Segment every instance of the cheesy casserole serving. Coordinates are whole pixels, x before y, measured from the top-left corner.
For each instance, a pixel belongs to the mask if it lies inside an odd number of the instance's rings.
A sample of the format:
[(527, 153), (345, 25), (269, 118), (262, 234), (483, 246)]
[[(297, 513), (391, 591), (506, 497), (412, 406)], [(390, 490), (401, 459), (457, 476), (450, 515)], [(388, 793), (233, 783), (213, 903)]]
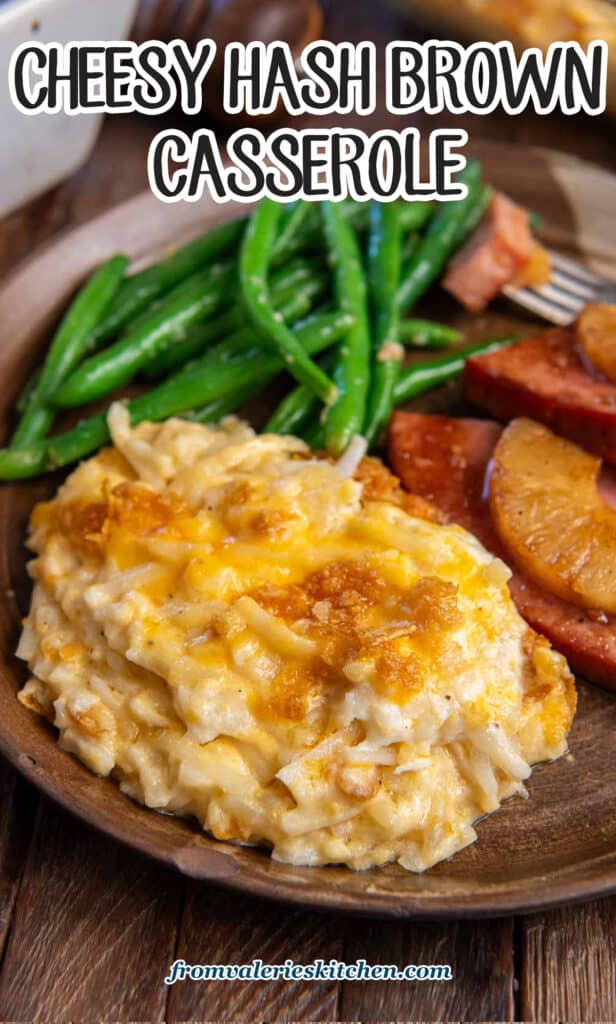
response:
[(114, 445), (75, 469), (53, 500), (35, 507), (31, 521), (33, 599), (18, 650), (34, 674), (20, 693), (22, 703), (54, 722), (62, 744), (96, 773), (115, 776), (124, 792), (152, 808), (193, 816), (217, 838), (271, 846), (274, 858), (296, 864), (342, 863), (360, 869), (395, 861), (414, 872), (426, 869), (475, 840), (473, 822), (513, 794), (522, 793), (532, 763), (562, 755), (575, 707), (575, 689), (564, 659), (524, 624), (508, 595), (509, 570), (460, 527), (441, 525), (428, 505), (404, 493), (382, 464), (366, 458), (352, 478), (296, 438), (261, 435), (231, 417), (214, 430), (178, 419), (131, 429), (124, 406), (114, 405), (109, 416)]

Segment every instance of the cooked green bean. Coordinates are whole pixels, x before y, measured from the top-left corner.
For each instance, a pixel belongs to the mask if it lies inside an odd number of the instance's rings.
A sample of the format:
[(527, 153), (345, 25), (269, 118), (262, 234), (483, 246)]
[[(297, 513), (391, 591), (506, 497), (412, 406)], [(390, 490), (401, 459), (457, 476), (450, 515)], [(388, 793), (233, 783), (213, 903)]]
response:
[(167, 346), (155, 354), (144, 367), (142, 372), (144, 377), (149, 380), (161, 379), (186, 363), (222, 337), (232, 334), (242, 322), (242, 317), (237, 305), (187, 329), (182, 339), (170, 338)]
[[(262, 352), (272, 352), (263, 343), (259, 336), (249, 324), (236, 329), (232, 334), (176, 370), (169, 380), (176, 380), (199, 369), (205, 373), (219, 365), (237, 359), (246, 359)], [(299, 319), (309, 314), (316, 302), (323, 297), (328, 285), (326, 275), (314, 273), (300, 290), (292, 290), (286, 293), (278, 311), (283, 321), (294, 324), (293, 331), (304, 322)]]
[(466, 359), (474, 355), (493, 351), (517, 341), (519, 336), (508, 336), (498, 339), (492, 339), (476, 343), (454, 353), (444, 355), (428, 363), (422, 362), (402, 370), (394, 391), (394, 400), (396, 405), (405, 402), (422, 394), (434, 387), (442, 385), (453, 379), (462, 371)]
[(417, 233), (411, 233), (403, 239), (401, 247), (401, 256), (402, 266), (406, 267), (406, 266), (413, 255), (419, 243), (421, 236)]
[(292, 232), (286, 232), (283, 225), (280, 229), (274, 242), (272, 250), (270, 268), (274, 269), (283, 266), (290, 260), (318, 248), (321, 238), (318, 205), (314, 203), (306, 203), (304, 207), (304, 213), (301, 225), (296, 225), (296, 230)]
[(399, 221), (402, 232), (418, 232), (424, 227), (434, 214), (435, 210), (435, 204), (431, 201), (400, 201), (395, 204), (398, 210)]
[[(318, 415), (321, 404), (312, 391), (303, 384), (298, 384), (282, 399), (274, 412), (264, 427), (262, 432), (284, 435), (296, 434), (300, 436), (303, 428), (307, 423)], [(323, 369), (327, 373), (331, 372), (333, 361), (331, 357), (326, 356), (320, 361)]]
[(224, 417), (234, 412), (254, 395), (259, 386), (258, 382), (252, 381), (245, 385), (243, 389), (239, 389), (215, 399), (192, 412), (185, 414), (186, 418), (191, 421), (204, 424), (215, 423)]
[(370, 447), (385, 425), (392, 407), (394, 387), (399, 375), (403, 352), (399, 343), (400, 314), (396, 299), (399, 285), (401, 262), (401, 227), (398, 207), (393, 204), (373, 203), (371, 208), (367, 258), (367, 272), (372, 331), (372, 355), (370, 384), (363, 433)]
[[(322, 248), (323, 237), (319, 204), (306, 202), (308, 209), (303, 223), (296, 231), (293, 236), (288, 237), (283, 246), (278, 237), (274, 245), (271, 266), (273, 268), (284, 265), (288, 260), (302, 254)], [(354, 229), (361, 232), (366, 228), (369, 206), (368, 202), (358, 202), (351, 200), (343, 200), (337, 204), (345, 218)]]
[(177, 250), (165, 259), (127, 278), (121, 286), (109, 311), (91, 333), (86, 351), (89, 355), (125, 327), (158, 298), (215, 259), (229, 252), (238, 242), (245, 228), (246, 217), (228, 222), (213, 229)]
[(460, 331), (445, 325), (431, 321), (422, 319), (407, 318), (401, 320), (399, 328), (399, 337), (402, 344), (420, 348), (442, 348), (456, 345), (462, 341), (463, 335)]
[(311, 214), (311, 204), (301, 199), (285, 209), (281, 215), (278, 233), (273, 245), (271, 256), (271, 265), (275, 264), (277, 260), (284, 259), (295, 244), (295, 240), (298, 234), (301, 240), (305, 225)]
[(338, 205), (331, 202), (323, 202), (322, 211), (325, 238), (330, 262), (334, 269), (334, 293), (339, 308), (353, 317), (355, 322), (339, 348), (333, 377), (340, 395), (327, 411), (325, 433), (327, 449), (334, 455), (341, 455), (354, 435), (361, 432), (365, 417), (370, 365), (370, 335), (366, 283), (357, 238)]
[[(251, 356), (214, 367), (206, 375), (198, 365), (193, 373), (173, 378), (144, 395), (129, 401), (127, 405), (133, 426), (145, 420), (157, 421), (203, 406), (232, 393), (242, 391), (250, 385), (254, 391), (256, 381), (260, 387), (285, 368), (284, 362), (277, 353), (259, 351)], [(0, 451), (0, 479), (21, 479), (64, 466), (88, 456), (110, 440), (105, 412), (82, 421), (73, 429), (49, 439), (39, 440), (26, 448), (14, 451), (7, 449)], [(295, 326), (296, 337), (311, 355), (317, 355), (338, 341), (350, 328), (353, 320), (345, 313), (335, 312), (315, 315)]]
[(55, 418), (55, 410), (49, 405), (41, 405), (33, 400), (19, 421), (17, 428), (10, 441), (10, 448), (19, 449), (40, 438), (46, 437), (53, 425)]
[[(262, 350), (251, 356), (223, 363), (209, 362), (208, 352), (199, 366), (199, 360), (190, 374), (181, 374), (160, 385), (151, 392), (132, 400), (128, 405), (131, 415), (138, 417), (136, 422), (146, 419), (159, 420), (205, 404), (215, 398), (248, 385), (249, 381), (266, 381), (286, 368), (285, 360), (277, 353)], [(310, 355), (315, 355), (329, 347), (348, 331), (352, 321), (347, 314), (339, 312), (314, 315), (295, 327), (295, 336)]]
[[(188, 330), (183, 340), (171, 339), (168, 345), (154, 356), (148, 363), (143, 372), (147, 379), (156, 379), (164, 376), (187, 362), (209, 346), (247, 324), (242, 304), (236, 304), (227, 310), (206, 321)], [(316, 275), (320, 280), (321, 275), (317, 274), (315, 264), (308, 261), (298, 259), (272, 274), (271, 285), (272, 301), (276, 308), (287, 302), (290, 297), (305, 289), (309, 295), (313, 294), (312, 282)], [(300, 309), (297, 315), (302, 315), (308, 310)]]
[(459, 180), (467, 185), (469, 194), (463, 199), (446, 203), (435, 215), (429, 223), (426, 231), (403, 273), (398, 295), (400, 308), (403, 313), (407, 311), (439, 276), (453, 251), (462, 244), (461, 230), (470, 210), (474, 206), (480, 186), (481, 169), (477, 162), (470, 161), (459, 176)]
[(489, 186), (483, 184), (476, 194), (474, 200), (470, 203), (465, 216), (460, 225), (458, 234), (455, 243), (455, 249), (459, 248), (471, 235), (480, 222), (494, 195), (494, 190)]
[(283, 398), (264, 427), (262, 432), (282, 435), (301, 435), (301, 430), (318, 412), (321, 407), (321, 403), (315, 394), (304, 384), (298, 384)]
[[(299, 258), (289, 262), (285, 266), (274, 271), (271, 276), (270, 285), (273, 298), (276, 299), (288, 293), (292, 290), (300, 290), (315, 274), (320, 275), (323, 266), (315, 259)], [(240, 304), (239, 308), (243, 314), (243, 309)]]
[(42, 370), (39, 365), (32, 373), (17, 399), (15, 406), (16, 410), (19, 414), (23, 414), (28, 407), (40, 380)]
[(158, 306), (138, 320), (129, 332), (108, 348), (84, 362), (59, 389), (54, 398), (55, 405), (63, 408), (79, 406), (103, 396), (115, 389), (129, 383), (144, 365), (172, 338), (182, 340), (183, 334), (189, 327), (212, 314), (232, 293), (232, 287), (236, 279), (234, 263), (228, 262), (200, 271), (169, 292)]
[(38, 383), (32, 393), (26, 410), (19, 423), (11, 442), (11, 448), (19, 448), (45, 435), (53, 422), (53, 414), (48, 408), (58, 389), (82, 358), (86, 341), (92, 330), (111, 302), (119, 286), (129, 261), (124, 255), (115, 255), (98, 268), (80, 290), (64, 316), (54, 337), (44, 362)]
[[(0, 480), (17, 480), (31, 478), (51, 469), (48, 459), (48, 447), (49, 441), (45, 439), (31, 442), (27, 447), (19, 449), (6, 448), (0, 450)], [(88, 452), (94, 450), (104, 443), (106, 438), (104, 437), (92, 448), (87, 448)]]
[(321, 421), (320, 417), (317, 413), (310, 422), (310, 423), (303, 427), (300, 436), (314, 451), (321, 451), (325, 449), (325, 426)]
[(311, 358), (296, 337), (286, 326), (272, 305), (268, 279), (268, 269), (282, 209), (280, 204), (265, 198), (255, 209), (250, 219), (242, 244), (240, 254), (240, 284), (248, 317), (259, 334), (275, 348), (283, 359), (289, 371), (297, 380), (310, 386), (324, 402), (331, 403), (336, 395), (335, 386)]

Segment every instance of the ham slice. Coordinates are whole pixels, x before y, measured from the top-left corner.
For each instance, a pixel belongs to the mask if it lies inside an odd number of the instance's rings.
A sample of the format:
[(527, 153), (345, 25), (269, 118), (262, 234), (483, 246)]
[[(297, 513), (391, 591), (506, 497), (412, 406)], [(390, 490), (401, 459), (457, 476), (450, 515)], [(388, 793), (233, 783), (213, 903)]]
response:
[(616, 462), (616, 385), (595, 376), (583, 363), (578, 353), (575, 327), (551, 329), (492, 353), (467, 359), (463, 379), (464, 394), (471, 402), (500, 420), (507, 421), (515, 417), (526, 416), (543, 423), (558, 434), (574, 441), (589, 451), (610, 462)]
[[(486, 476), (491, 456), (502, 429), (495, 422), (396, 412), (391, 417), (389, 432), (389, 451), (390, 463), (406, 489), (435, 505), (449, 522), (457, 523), (474, 534), (488, 550), (508, 563), (509, 559), (493, 526), (486, 497)], [(508, 587), (521, 614), (530, 625), (549, 639), (566, 658), (574, 671), (609, 690), (616, 691), (616, 617), (589, 612), (548, 593), (515, 569)], [(606, 493), (614, 484), (607, 478), (603, 484)]]
[(495, 193), (480, 225), (468, 241), (453, 258), (442, 281), (442, 287), (451, 294), (468, 310), (475, 313), (483, 311), (491, 300), (509, 283), (515, 279), (531, 259), (535, 244), (529, 225), (527, 211), (517, 205), (501, 193)]

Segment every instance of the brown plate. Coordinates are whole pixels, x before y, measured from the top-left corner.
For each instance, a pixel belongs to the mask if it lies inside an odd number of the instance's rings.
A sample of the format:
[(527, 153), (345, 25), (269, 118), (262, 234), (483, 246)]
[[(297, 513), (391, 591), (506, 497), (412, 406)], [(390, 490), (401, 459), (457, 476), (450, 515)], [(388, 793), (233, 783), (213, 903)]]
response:
[[(112, 781), (98, 778), (56, 744), (54, 730), (19, 704), (14, 696), (25, 678), (24, 667), (13, 657), (21, 616), (27, 607), (29, 593), (22, 540), (32, 503), (55, 489), (58, 480), (0, 487), (0, 750), (26, 777), (65, 807), (112, 836), (196, 878), (211, 879), (234, 888), (317, 907), (394, 916), (471, 916), (530, 910), (616, 891), (616, 699), (581, 681), (579, 709), (570, 739), (570, 755), (551, 765), (536, 767), (529, 785), (530, 801), (514, 799), (478, 826), (478, 843), (423, 875), (413, 875), (396, 866), (359, 873), (337, 867), (303, 869), (272, 862), (266, 852), (215, 841), (188, 822), (146, 810), (123, 796)], [(65, 236), (18, 269), (0, 293), (0, 370), (4, 381), (0, 407), (5, 428), (12, 400), (46, 340), (48, 330), (74, 287), (98, 262), (119, 248), (144, 261), (220, 219), (236, 214), (236, 209), (211, 204), (167, 206), (144, 194)], [(595, 266), (608, 272), (616, 251), (608, 233), (616, 198), (616, 179), (574, 159), (553, 153), (486, 146), (479, 148), (488, 179), (544, 216), (544, 237), (563, 248), (582, 252)], [(494, 335), (529, 324), (504, 303), (472, 323), (443, 296), (436, 296), (425, 312), (461, 323), (474, 336)]]

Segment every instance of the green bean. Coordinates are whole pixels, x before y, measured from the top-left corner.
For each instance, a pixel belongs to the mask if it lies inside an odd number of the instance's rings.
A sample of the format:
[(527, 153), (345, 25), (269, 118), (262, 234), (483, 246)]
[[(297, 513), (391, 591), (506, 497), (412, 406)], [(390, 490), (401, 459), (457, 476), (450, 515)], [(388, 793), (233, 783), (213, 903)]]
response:
[(363, 433), (370, 447), (385, 425), (390, 414), (395, 384), (398, 378), (403, 353), (399, 343), (400, 316), (396, 298), (399, 285), (401, 260), (401, 227), (398, 207), (393, 204), (372, 203), (368, 248), (367, 269), (372, 329), (372, 356), (370, 385)]
[(94, 329), (88, 341), (87, 353), (90, 354), (132, 321), (156, 299), (216, 258), (229, 252), (239, 240), (245, 228), (246, 218), (228, 222), (213, 229), (177, 250), (165, 259), (127, 278), (120, 288), (108, 313)]
[(432, 217), (435, 211), (435, 204), (431, 201), (401, 201), (396, 204), (398, 212), (400, 227), (402, 231), (417, 232), (421, 230)]
[[(288, 260), (308, 251), (321, 249), (323, 239), (319, 203), (305, 203), (308, 208), (304, 222), (292, 237), (288, 237), (283, 246), (280, 241), (280, 237), (275, 241), (271, 265), (274, 268), (285, 264)], [(345, 218), (355, 230), (362, 231), (366, 228), (369, 206), (369, 202), (358, 202), (351, 200), (344, 200), (337, 204)]]
[(185, 364), (221, 338), (234, 332), (238, 327), (242, 319), (237, 306), (233, 306), (229, 309), (218, 314), (202, 323), (198, 323), (187, 329), (182, 339), (170, 338), (168, 346), (162, 349), (152, 357), (142, 371), (145, 378), (151, 380), (163, 378)]
[(313, 451), (321, 451), (325, 449), (325, 426), (321, 421), (320, 416), (316, 415), (309, 424), (302, 428), (300, 435)]
[[(288, 263), (282, 268), (276, 270), (271, 274), (270, 286), (273, 298), (276, 299), (292, 290), (297, 290), (304, 286), (305, 282), (309, 281), (313, 275), (320, 273), (321, 265), (315, 259), (299, 258)], [(240, 304), (239, 308), (244, 312)]]
[[(186, 407), (188, 392), (206, 396), (204, 400), (199, 398), (189, 404), (199, 405), (229, 391), (242, 389), (252, 383), (253, 391), (263, 386), (279, 372), (286, 368), (284, 361), (279, 354), (261, 350), (250, 353), (237, 352), (225, 362), (219, 360), (213, 350), (195, 364), (191, 373), (178, 375), (161, 385), (151, 393), (134, 400), (128, 407), (136, 410), (141, 418), (162, 418)], [(310, 354), (315, 354), (334, 345), (352, 326), (352, 319), (347, 314), (335, 312), (316, 314), (295, 325), (296, 336)], [(159, 415), (161, 407), (168, 411)]]
[(234, 412), (255, 394), (255, 382), (251, 381), (242, 389), (238, 389), (211, 401), (193, 412), (188, 413), (184, 416), (191, 421), (203, 424), (216, 423), (224, 417)]
[(277, 236), (273, 245), (271, 256), (271, 262), (273, 266), (278, 258), (286, 258), (286, 254), (295, 244), (294, 240), (299, 233), (301, 239), (304, 226), (311, 216), (311, 205), (305, 201), (299, 200), (290, 206), (282, 213)]
[(400, 343), (419, 348), (441, 348), (455, 345), (462, 341), (463, 335), (460, 331), (445, 325), (427, 320), (407, 318), (401, 320), (399, 330)]
[(355, 323), (340, 346), (333, 378), (340, 392), (337, 400), (327, 411), (325, 433), (327, 450), (336, 456), (346, 449), (353, 435), (360, 433), (364, 422), (369, 380), (370, 352), (370, 334), (365, 280), (357, 238), (337, 204), (325, 201), (322, 205), (323, 224), (330, 263), (334, 269), (334, 292), (337, 303), (341, 310), (353, 316)]
[(40, 380), (42, 370), (39, 365), (31, 374), (27, 382), (19, 396), (15, 404), (16, 411), (22, 415), (27, 409), (34, 394)]
[(80, 290), (64, 316), (54, 337), (44, 362), (40, 377), (11, 442), (11, 448), (19, 448), (46, 434), (53, 421), (53, 414), (48, 408), (58, 389), (83, 356), (85, 342), (92, 330), (111, 302), (128, 265), (128, 258), (122, 255), (115, 255), (98, 268)]
[(55, 405), (62, 408), (79, 406), (103, 396), (113, 390), (130, 382), (143, 366), (172, 338), (180, 340), (189, 327), (210, 315), (230, 296), (235, 277), (235, 264), (228, 262), (200, 271), (179, 285), (163, 299), (160, 305), (141, 318), (128, 333), (111, 346), (83, 363), (60, 388), (55, 397)]
[(41, 405), (33, 400), (20, 420), (10, 442), (10, 447), (16, 449), (26, 446), (36, 439), (46, 437), (53, 425), (55, 418), (55, 410), (49, 405)]
[[(310, 389), (303, 384), (298, 384), (283, 398), (261, 432), (285, 435), (296, 434), (301, 436), (301, 431), (308, 422), (318, 415), (321, 405), (318, 399)], [(325, 357), (321, 362), (322, 367), (327, 374), (331, 371), (334, 361), (330, 358)]]
[(316, 415), (321, 407), (319, 400), (305, 384), (298, 384), (283, 398), (261, 432), (282, 435), (300, 435), (303, 427)]
[[(167, 381), (148, 393), (126, 403), (133, 426), (145, 420), (158, 421), (208, 404), (227, 395), (265, 384), (286, 366), (278, 354), (260, 351), (250, 357), (217, 366), (205, 375), (199, 367), (192, 373)], [(82, 421), (73, 429), (49, 439), (38, 440), (28, 447), (17, 451), (7, 449), (0, 451), (0, 479), (21, 479), (64, 466), (87, 456), (109, 441), (110, 436), (105, 412)], [(345, 313), (335, 312), (315, 315), (295, 326), (296, 336), (311, 355), (316, 355), (337, 342), (350, 328), (353, 320)]]
[(475, 229), (479, 224), (494, 195), (494, 190), (489, 186), (483, 184), (477, 193), (474, 199), (470, 204), (460, 226), (455, 245), (455, 249), (459, 248), (472, 234)]
[[(283, 358), (276, 352), (261, 351), (249, 357), (210, 366), (206, 374), (199, 365), (190, 373), (173, 378), (160, 385), (151, 392), (132, 400), (128, 406), (132, 416), (137, 417), (135, 423), (147, 419), (159, 420), (205, 404), (217, 397), (247, 386), (250, 381), (260, 386), (287, 367)], [(352, 321), (346, 314), (337, 312), (316, 315), (307, 319), (295, 328), (298, 342), (304, 346), (309, 354), (316, 355), (336, 342), (349, 328)]]
[(394, 391), (394, 401), (395, 405), (401, 404), (451, 380), (462, 371), (466, 359), (477, 354), (491, 352), (517, 341), (519, 336), (507, 336), (499, 339), (492, 339), (476, 343), (454, 353), (444, 355), (428, 363), (423, 362), (409, 367), (401, 372)]
[(420, 241), (420, 235), (416, 233), (412, 233), (404, 238), (401, 248), (401, 257), (402, 265), (405, 267), (413, 255)]
[[(264, 349), (263, 342), (250, 325), (244, 325), (201, 355), (180, 367), (168, 380), (175, 380), (192, 373), (198, 369), (205, 373), (219, 365), (237, 359), (249, 358), (264, 351), (271, 352), (269, 348)], [(325, 275), (313, 273), (301, 290), (294, 290), (287, 293), (279, 308), (279, 313), (285, 323), (290, 323), (299, 320), (311, 311), (316, 301), (322, 297), (327, 288), (328, 281)], [(295, 323), (293, 330), (297, 327)]]
[[(213, 343), (247, 325), (242, 304), (237, 304), (207, 321), (188, 330), (183, 340), (171, 339), (168, 345), (154, 356), (143, 369), (147, 379), (160, 378), (187, 362)], [(271, 284), (272, 301), (277, 308), (288, 301), (291, 292), (295, 295), (300, 290), (307, 287), (309, 294), (312, 289), (307, 284), (315, 274), (315, 264), (305, 260), (296, 260), (273, 274)], [(300, 310), (299, 315), (308, 310)]]
[(368, 224), (371, 201), (357, 201), (350, 198), (341, 201), (337, 204), (344, 217), (347, 222), (355, 231), (360, 232), (364, 231)]
[(285, 231), (285, 224), (281, 227), (273, 244), (270, 267), (274, 269), (283, 266), (290, 260), (318, 248), (321, 241), (320, 220), (317, 204), (305, 202), (304, 207), (303, 220), (292, 233)]
[(264, 198), (256, 208), (252, 215), (242, 243), (240, 254), (240, 284), (248, 317), (259, 334), (274, 347), (282, 357), (289, 371), (297, 380), (310, 386), (324, 402), (329, 403), (335, 398), (336, 392), (330, 380), (310, 357), (294, 335), (286, 326), (272, 305), (268, 281), (268, 269), (282, 209), (279, 203)]
[(470, 210), (474, 205), (480, 185), (480, 167), (478, 162), (469, 162), (460, 176), (459, 180), (468, 186), (468, 195), (463, 199), (447, 203), (435, 215), (428, 225), (427, 230), (403, 274), (398, 296), (401, 312), (406, 312), (439, 276), (452, 253), (461, 243), (461, 229)]
[[(52, 468), (48, 462), (48, 441), (39, 439), (20, 449), (5, 448), (0, 450), (0, 480), (19, 480), (34, 477)], [(105, 441), (104, 437), (95, 447), (99, 447)], [(89, 447), (88, 451), (96, 450)]]

